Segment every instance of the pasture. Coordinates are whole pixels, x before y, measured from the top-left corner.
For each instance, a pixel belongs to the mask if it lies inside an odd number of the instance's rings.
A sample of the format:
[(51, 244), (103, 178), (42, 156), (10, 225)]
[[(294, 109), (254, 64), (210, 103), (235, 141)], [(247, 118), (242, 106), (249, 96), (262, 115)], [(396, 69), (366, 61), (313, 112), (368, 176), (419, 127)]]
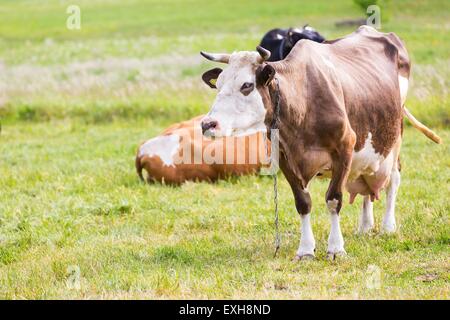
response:
[(374, 205), (376, 228), (372, 235), (356, 235), (361, 196), (350, 206), (346, 194), (341, 221), (348, 257), (331, 262), (325, 259), (326, 245), (330, 226), (324, 197), (328, 182), (316, 180), (311, 187), (313, 206), (312, 223), (317, 243), (316, 261), (292, 262), (299, 239), (300, 221), (289, 186), (280, 172), (279, 181), (281, 247), (278, 257), (274, 258), (273, 188), (271, 177), (253, 176), (214, 183), (188, 183), (179, 187), (141, 184), (134, 171), (134, 155), (139, 143), (157, 134), (171, 123), (207, 112), (215, 94), (201, 80), (201, 74), (215, 64), (200, 58), (199, 50), (216, 51), (253, 50), (265, 32), (274, 27), (301, 26), (308, 22), (329, 39), (353, 32), (353, 27), (336, 28), (335, 22), (362, 17), (363, 13), (350, 0), (328, 1), (153, 1), (75, 1), (81, 8), (81, 30), (67, 30), (66, 25), (68, 1), (0, 1), (0, 298), (13, 299), (169, 298), (328, 299), (448, 299), (450, 294), (450, 203), (450, 149), (449, 59), (450, 45), (449, 21), (450, 3), (446, 1), (391, 1), (385, 9), (388, 20), (383, 22), (382, 31), (395, 31), (405, 42), (413, 61), (411, 86), (406, 104), (416, 117), (435, 130), (443, 138), (443, 144), (435, 145), (406, 123), (402, 151), (402, 182), (397, 200), (397, 234), (385, 236), (379, 232), (385, 197)]

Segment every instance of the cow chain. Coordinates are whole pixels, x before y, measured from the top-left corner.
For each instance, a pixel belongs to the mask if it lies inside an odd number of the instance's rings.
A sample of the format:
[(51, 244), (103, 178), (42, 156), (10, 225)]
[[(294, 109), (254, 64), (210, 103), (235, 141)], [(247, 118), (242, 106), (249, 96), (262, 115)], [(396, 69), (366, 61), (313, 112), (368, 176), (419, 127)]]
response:
[[(272, 174), (273, 178), (274, 205), (275, 225), (275, 247), (274, 258), (276, 257), (281, 245), (281, 238), (279, 230), (279, 220), (278, 197), (278, 182), (277, 171)], [(280, 109), (280, 95), (279, 82), (277, 78), (275, 78), (276, 88), (275, 97), (275, 101), (273, 115), (271, 126), (271, 130), (278, 129)], [(271, 166), (272, 168), (273, 153), (271, 151)], [(267, 149), (266, 152), (267, 155)], [(267, 148), (267, 143), (266, 146)]]

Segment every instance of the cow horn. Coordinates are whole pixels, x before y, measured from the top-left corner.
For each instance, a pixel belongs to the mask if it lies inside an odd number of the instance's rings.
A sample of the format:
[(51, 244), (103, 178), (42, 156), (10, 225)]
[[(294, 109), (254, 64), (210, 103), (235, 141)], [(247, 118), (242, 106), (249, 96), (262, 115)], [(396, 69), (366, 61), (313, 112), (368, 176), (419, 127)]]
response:
[(207, 59), (213, 61), (218, 62), (227, 63), (229, 62), (230, 54), (214, 54), (208, 53), (201, 51), (200, 54)]
[(257, 46), (256, 49), (259, 54), (260, 54), (261, 58), (261, 63), (269, 59), (271, 54), (268, 50), (260, 46)]

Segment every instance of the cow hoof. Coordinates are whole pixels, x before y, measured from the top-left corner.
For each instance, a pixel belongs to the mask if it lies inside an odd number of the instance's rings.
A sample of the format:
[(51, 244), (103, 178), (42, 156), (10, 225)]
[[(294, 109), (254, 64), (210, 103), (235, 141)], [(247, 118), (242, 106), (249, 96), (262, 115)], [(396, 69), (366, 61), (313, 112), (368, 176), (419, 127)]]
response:
[(396, 224), (394, 223), (385, 223), (387, 224), (383, 224), (382, 229), (382, 233), (385, 234), (392, 234), (396, 232)]
[(360, 227), (359, 225), (358, 232), (356, 232), (360, 235), (370, 234), (373, 230), (373, 225), (361, 225)]
[(370, 230), (358, 230), (357, 234), (362, 236), (365, 235), (371, 235), (369, 234), (373, 233), (373, 229), (368, 229)]
[(347, 254), (345, 250), (341, 251), (335, 252), (327, 252), (327, 259), (331, 261), (334, 261), (338, 259), (344, 258), (348, 255)]
[(315, 259), (315, 255), (313, 254), (304, 254), (300, 255), (298, 254), (294, 257), (294, 261), (308, 261), (313, 260)]

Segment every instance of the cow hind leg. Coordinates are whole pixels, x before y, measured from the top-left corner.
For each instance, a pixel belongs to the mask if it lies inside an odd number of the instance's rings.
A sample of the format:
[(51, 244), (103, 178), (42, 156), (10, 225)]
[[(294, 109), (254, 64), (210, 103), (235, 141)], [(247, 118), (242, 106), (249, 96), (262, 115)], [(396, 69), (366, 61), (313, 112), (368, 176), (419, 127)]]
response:
[(387, 199), (386, 200), (386, 212), (382, 224), (382, 231), (386, 233), (392, 233), (396, 231), (395, 210), (395, 203), (398, 190), (400, 183), (401, 178), (397, 163), (396, 165), (395, 163), (391, 172), (389, 184), (386, 190)]
[(369, 195), (365, 195), (367, 196), (364, 196), (363, 204), (360, 216), (359, 222), (358, 233), (363, 234), (367, 233), (371, 231), (374, 225), (373, 208), (373, 203), (371, 200)]

